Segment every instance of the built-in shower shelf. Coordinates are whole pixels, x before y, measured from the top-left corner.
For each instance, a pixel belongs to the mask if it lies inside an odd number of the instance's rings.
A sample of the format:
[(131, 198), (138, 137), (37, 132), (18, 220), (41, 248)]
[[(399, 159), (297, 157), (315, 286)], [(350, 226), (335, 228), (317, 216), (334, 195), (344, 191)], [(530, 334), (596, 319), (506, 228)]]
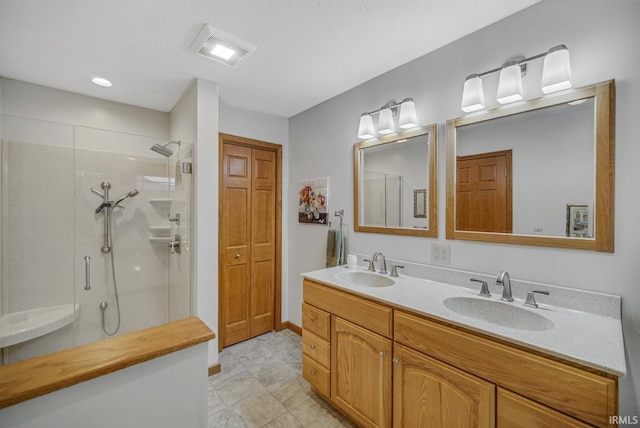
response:
[(155, 226), (149, 227), (150, 234), (150, 238), (169, 238), (171, 235), (172, 226), (170, 225), (166, 226)]
[(150, 235), (149, 240), (152, 245), (162, 245), (167, 244), (171, 241), (171, 237), (155, 237), (151, 236)]
[(150, 204), (159, 208), (170, 208), (172, 201), (173, 203), (173, 199), (169, 198), (156, 198), (152, 199), (148, 199)]

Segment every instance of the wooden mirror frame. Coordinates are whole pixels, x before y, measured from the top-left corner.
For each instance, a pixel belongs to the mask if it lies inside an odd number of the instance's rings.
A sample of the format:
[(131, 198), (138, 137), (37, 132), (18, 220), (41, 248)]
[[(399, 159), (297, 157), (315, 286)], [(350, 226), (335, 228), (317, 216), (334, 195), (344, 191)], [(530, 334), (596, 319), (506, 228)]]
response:
[[(438, 234), (437, 228), (438, 224), (438, 179), (437, 163), (438, 130), (437, 123), (383, 137), (360, 142), (354, 145), (354, 232), (361, 232), (409, 236), (429, 237), (437, 238)], [(429, 217), (428, 222), (428, 229), (420, 229), (374, 226), (360, 225), (359, 210), (359, 203), (360, 197), (359, 193), (360, 159), (360, 150), (366, 148), (390, 143), (423, 135), (428, 136), (428, 166), (429, 170), (428, 179), (428, 199), (429, 203), (427, 209)]]
[[(447, 137), (446, 150), (447, 203), (446, 208), (446, 239), (464, 240), (510, 244), (565, 248), (614, 253), (614, 184), (615, 162), (614, 150), (615, 146), (615, 88), (614, 79), (586, 87), (545, 96), (526, 102), (482, 113), (465, 116), (447, 121), (446, 126)], [(456, 127), (482, 122), (565, 103), (584, 98), (594, 98), (595, 102), (595, 214), (594, 219), (595, 235), (593, 239), (546, 236), (516, 235), (505, 233), (480, 232), (456, 230), (456, 180), (455, 176), (456, 164)]]

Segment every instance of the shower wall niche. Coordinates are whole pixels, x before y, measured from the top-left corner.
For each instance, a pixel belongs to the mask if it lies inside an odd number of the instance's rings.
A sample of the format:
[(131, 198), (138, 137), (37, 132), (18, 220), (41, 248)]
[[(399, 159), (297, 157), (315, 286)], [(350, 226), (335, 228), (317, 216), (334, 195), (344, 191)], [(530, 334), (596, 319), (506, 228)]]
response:
[[(192, 145), (185, 142), (171, 146), (172, 154), (169, 158), (150, 150), (154, 144), (165, 144), (166, 140), (99, 129), (6, 116), (2, 117), (1, 230), (1, 315), (60, 305), (70, 305), (76, 310), (72, 322), (47, 334), (2, 348), (2, 360), (4, 364), (107, 338), (102, 326), (100, 304), (106, 300), (105, 325), (112, 332), (118, 322), (111, 254), (102, 252), (104, 237), (104, 212), (95, 212), (104, 200), (90, 189), (101, 190), (102, 181), (110, 182), (110, 199), (115, 200), (136, 188), (139, 193), (111, 211), (112, 252), (120, 306), (121, 324), (118, 335), (189, 316), (192, 312), (191, 255), (193, 183), (189, 167), (193, 160)], [(180, 252), (172, 251), (170, 245), (180, 235)], [(180, 222), (168, 220), (180, 214)], [(3, 328), (0, 320), (0, 345)]]

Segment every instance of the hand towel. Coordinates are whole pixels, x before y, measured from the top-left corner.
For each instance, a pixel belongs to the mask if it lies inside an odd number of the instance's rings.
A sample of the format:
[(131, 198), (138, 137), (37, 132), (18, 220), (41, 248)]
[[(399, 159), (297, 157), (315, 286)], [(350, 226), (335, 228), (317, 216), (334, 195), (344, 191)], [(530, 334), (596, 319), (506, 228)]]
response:
[(340, 230), (329, 229), (327, 238), (326, 261), (326, 268), (342, 265), (344, 262), (344, 244), (342, 234)]

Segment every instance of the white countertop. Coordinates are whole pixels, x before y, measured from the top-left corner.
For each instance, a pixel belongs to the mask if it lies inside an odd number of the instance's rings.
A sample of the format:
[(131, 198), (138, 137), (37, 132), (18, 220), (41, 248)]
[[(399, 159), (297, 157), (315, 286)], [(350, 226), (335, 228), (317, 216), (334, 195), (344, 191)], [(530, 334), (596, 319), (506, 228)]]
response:
[(404, 275), (393, 279), (396, 284), (386, 287), (374, 287), (354, 285), (336, 278), (336, 274), (351, 271), (367, 272), (361, 265), (353, 269), (340, 266), (332, 268), (303, 273), (305, 278), (399, 307), (417, 311), (426, 315), (523, 346), (544, 352), (622, 377), (626, 376), (626, 368), (622, 328), (620, 319), (549, 305), (539, 304), (539, 308), (522, 307), (523, 301), (517, 299), (512, 303), (500, 302), (500, 295), (492, 295), (489, 299), (508, 305), (515, 305), (525, 310), (540, 314), (552, 321), (554, 325), (551, 329), (540, 331), (532, 331), (509, 328), (481, 320), (460, 315), (446, 307), (442, 302), (449, 297), (462, 296), (487, 300), (472, 289)]

